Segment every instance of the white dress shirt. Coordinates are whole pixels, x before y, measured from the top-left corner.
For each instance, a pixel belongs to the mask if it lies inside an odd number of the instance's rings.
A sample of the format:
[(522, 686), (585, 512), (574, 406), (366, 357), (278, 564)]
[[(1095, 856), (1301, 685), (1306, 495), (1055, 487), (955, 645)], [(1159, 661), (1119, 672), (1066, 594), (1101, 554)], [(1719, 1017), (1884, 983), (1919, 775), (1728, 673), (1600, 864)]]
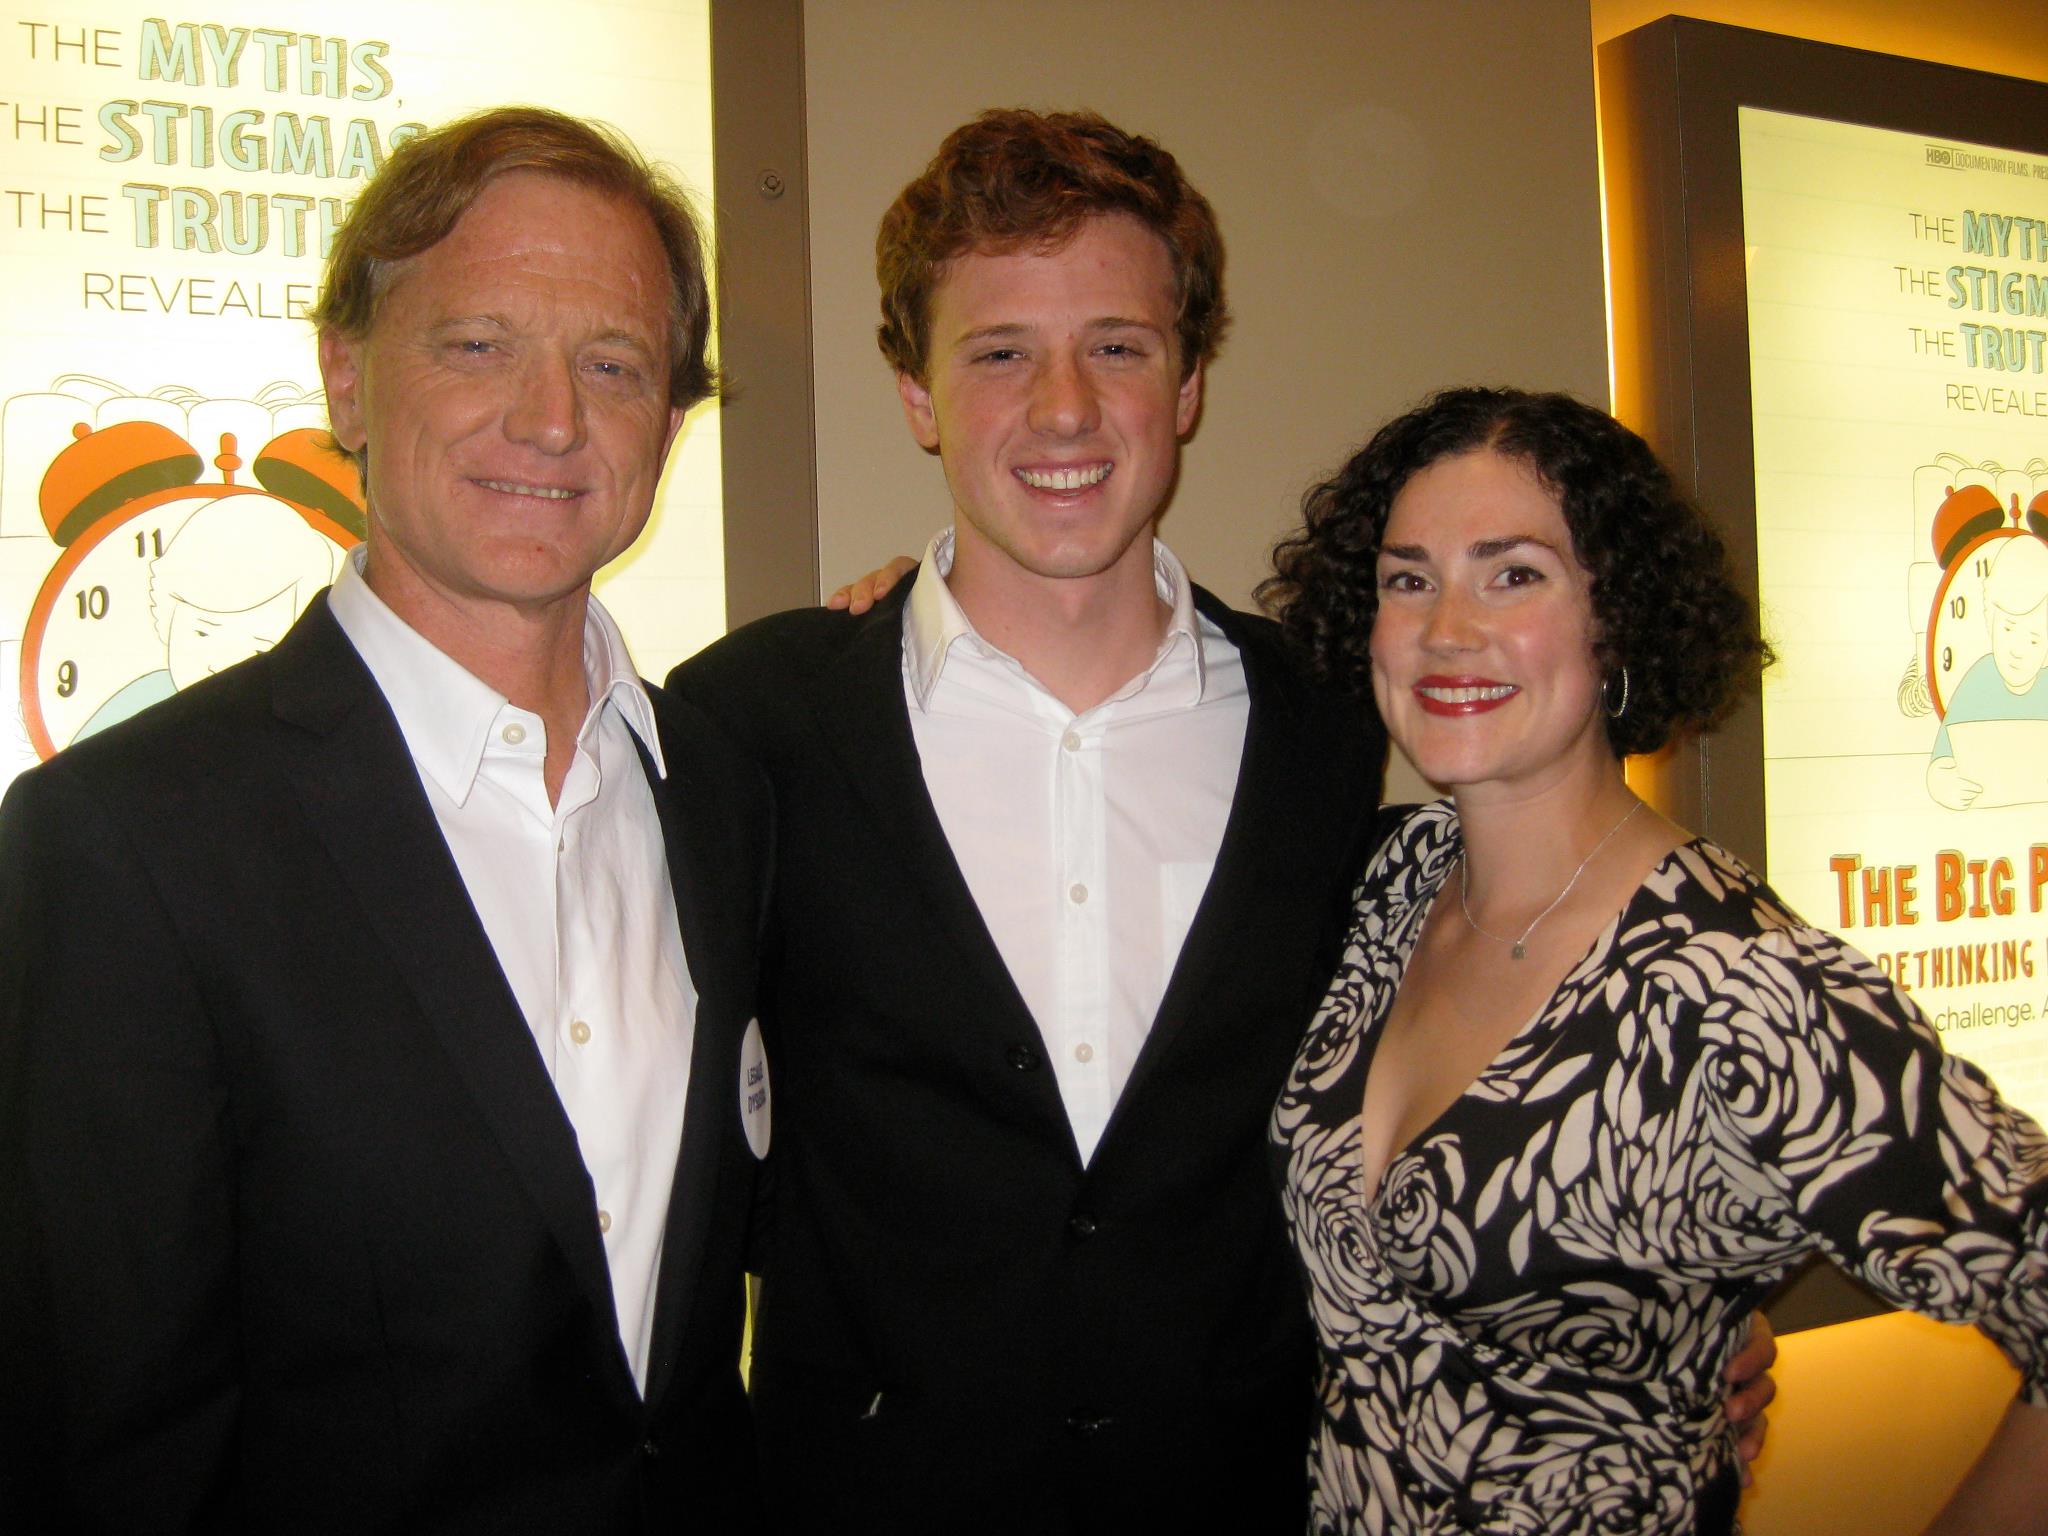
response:
[(943, 581), (953, 565), (951, 530), (934, 537), (904, 612), (903, 665), (913, 735), (939, 821), (987, 927), (1042, 1035), (1083, 1163), (1091, 1159), (1146, 1039), (1214, 866), (1236, 787), (1250, 707), (1241, 657), (1217, 627), (1195, 611), (1185, 569), (1162, 544), (1153, 544), (1157, 591), (1173, 611), (1160, 647), (1150, 665), (1095, 708), (1076, 716), (1010, 657), (979, 636)]
[(470, 897), (569, 1119), (594, 1188), (620, 1334), (637, 1383), (645, 1391), (658, 1269), (680, 1143), (697, 999), (683, 950), (657, 809), (632, 738), (636, 734), (665, 776), (651, 708), (616, 626), (593, 598), (585, 625), (582, 657), (591, 700), (557, 804), (549, 805), (544, 778), (546, 727), (538, 715), (516, 707), (413, 630), (369, 589), (355, 550), (331, 591), (330, 608), (389, 702)]

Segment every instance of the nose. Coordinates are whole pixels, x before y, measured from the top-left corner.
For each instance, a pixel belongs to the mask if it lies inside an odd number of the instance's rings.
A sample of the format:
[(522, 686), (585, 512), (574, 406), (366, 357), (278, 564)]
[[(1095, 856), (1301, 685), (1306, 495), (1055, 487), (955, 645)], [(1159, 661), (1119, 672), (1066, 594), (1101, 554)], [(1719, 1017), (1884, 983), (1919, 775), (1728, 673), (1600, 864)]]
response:
[(517, 379), (517, 394), (506, 410), (505, 429), (510, 440), (530, 445), (553, 457), (568, 453), (581, 446), (585, 437), (584, 405), (572, 358), (545, 355), (532, 358)]
[(1447, 586), (1438, 591), (1430, 605), (1422, 628), (1421, 643), (1427, 651), (1444, 654), (1476, 649), (1482, 642), (1479, 611), (1475, 600), (1455, 586)]
[(1082, 367), (1073, 358), (1055, 355), (1038, 373), (1034, 381), (1027, 422), (1032, 430), (1045, 435), (1068, 438), (1081, 436), (1096, 429), (1100, 420), (1099, 404), (1093, 384)]

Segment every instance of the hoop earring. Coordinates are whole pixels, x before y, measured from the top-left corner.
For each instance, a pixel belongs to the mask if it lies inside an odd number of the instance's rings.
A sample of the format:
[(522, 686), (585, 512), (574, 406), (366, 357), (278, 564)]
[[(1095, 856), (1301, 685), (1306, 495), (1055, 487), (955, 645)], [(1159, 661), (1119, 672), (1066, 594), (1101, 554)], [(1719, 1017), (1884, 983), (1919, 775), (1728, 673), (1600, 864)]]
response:
[(1629, 699), (1629, 679), (1627, 669), (1625, 665), (1619, 669), (1620, 686), (1620, 698), (1618, 703), (1611, 699), (1613, 676), (1603, 681), (1602, 692), (1603, 706), (1607, 715), (1611, 718), (1618, 719), (1626, 712)]

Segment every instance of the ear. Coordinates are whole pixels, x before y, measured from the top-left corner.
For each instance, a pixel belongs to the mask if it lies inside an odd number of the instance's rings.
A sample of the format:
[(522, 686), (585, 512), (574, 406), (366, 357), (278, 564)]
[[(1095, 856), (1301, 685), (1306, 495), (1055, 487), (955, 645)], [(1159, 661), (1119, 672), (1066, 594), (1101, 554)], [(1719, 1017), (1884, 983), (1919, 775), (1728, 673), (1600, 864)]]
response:
[(323, 330), (318, 338), (318, 355), (332, 433), (341, 447), (351, 453), (361, 453), (366, 445), (367, 431), (362, 405), (362, 342), (348, 339), (333, 331)]
[(669, 421), (664, 440), (661, 458), (664, 466), (681, 430), (688, 412), (686, 408), (670, 408)]
[(1202, 395), (1203, 373), (1203, 364), (1198, 360), (1179, 387), (1176, 414), (1176, 436), (1184, 438), (1191, 431), (1199, 415)]
[(940, 445), (936, 417), (929, 388), (908, 373), (898, 372), (897, 389), (908, 426), (913, 437), (926, 451), (937, 451)]

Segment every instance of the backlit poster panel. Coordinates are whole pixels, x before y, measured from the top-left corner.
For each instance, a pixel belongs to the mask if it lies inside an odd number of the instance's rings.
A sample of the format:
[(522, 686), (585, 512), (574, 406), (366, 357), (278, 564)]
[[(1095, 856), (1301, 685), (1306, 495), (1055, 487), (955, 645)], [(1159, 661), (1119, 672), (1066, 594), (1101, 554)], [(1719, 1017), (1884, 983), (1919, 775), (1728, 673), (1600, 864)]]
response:
[(2048, 1115), (2048, 158), (1743, 107), (1740, 132), (1755, 452), (1759, 587), (1767, 632), (1781, 656), (1763, 691), (1767, 861), (1773, 885), (1804, 915), (1845, 935), (1915, 995), (1954, 1052), (1976, 1059), (2035, 1116)]
[[(353, 471), (321, 441), (326, 422), (308, 313), (331, 236), (367, 176), (420, 127), (489, 105), (530, 101), (614, 124), (691, 188), (709, 228), (712, 173), (708, 0), (561, 5), (505, 0), (488, 7), (448, 0), (270, 4), (178, 13), (128, 0), (37, 5), (0, 31), (0, 584), (0, 788), (24, 767), (275, 640), (363, 531)], [(711, 405), (693, 412), (671, 460), (647, 534), (597, 583), (645, 674), (657, 676), (724, 630), (718, 414)]]

